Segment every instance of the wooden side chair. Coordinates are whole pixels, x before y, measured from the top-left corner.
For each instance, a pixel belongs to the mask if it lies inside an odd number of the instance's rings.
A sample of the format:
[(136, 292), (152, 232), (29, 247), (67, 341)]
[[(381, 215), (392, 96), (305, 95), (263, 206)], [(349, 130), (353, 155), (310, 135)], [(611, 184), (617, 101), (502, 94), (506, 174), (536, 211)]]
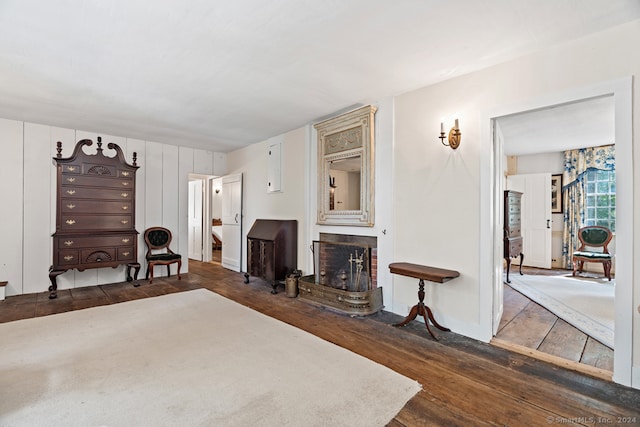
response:
[(608, 252), (608, 245), (613, 236), (611, 230), (606, 227), (598, 226), (586, 226), (579, 230), (578, 235), (581, 245), (579, 249), (572, 254), (573, 268), (572, 276), (576, 276), (577, 272), (581, 273), (585, 262), (598, 262), (603, 264), (604, 274), (610, 282), (611, 278), (612, 255)]
[(182, 263), (180, 254), (174, 253), (169, 247), (172, 239), (172, 235), (171, 231), (163, 227), (152, 227), (145, 230), (144, 235), (144, 239), (148, 249), (146, 255), (147, 266), (146, 277), (151, 285), (153, 278), (153, 273), (155, 265), (167, 265), (167, 275), (170, 276), (170, 265), (174, 263), (178, 263), (178, 279), (181, 280), (180, 272)]

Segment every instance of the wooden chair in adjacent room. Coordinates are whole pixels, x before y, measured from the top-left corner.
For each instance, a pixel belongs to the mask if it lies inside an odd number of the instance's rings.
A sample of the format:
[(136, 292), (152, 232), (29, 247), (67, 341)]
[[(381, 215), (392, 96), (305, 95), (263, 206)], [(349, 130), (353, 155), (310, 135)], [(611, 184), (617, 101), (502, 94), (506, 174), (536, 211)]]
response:
[(578, 235), (581, 245), (579, 249), (572, 254), (573, 270), (573, 276), (576, 276), (577, 272), (583, 272), (584, 262), (597, 262), (603, 264), (604, 274), (610, 282), (611, 278), (612, 256), (608, 250), (608, 245), (614, 235), (609, 228), (601, 226), (586, 226), (579, 230)]
[(147, 267), (146, 278), (150, 280), (149, 283), (152, 283), (154, 274), (154, 267), (157, 265), (167, 265), (167, 275), (170, 276), (170, 265), (174, 263), (178, 263), (178, 272), (177, 270), (178, 279), (181, 280), (181, 276), (180, 272), (182, 263), (181, 255), (174, 252), (169, 247), (172, 239), (172, 235), (171, 231), (163, 227), (152, 227), (145, 230), (144, 235), (144, 239), (148, 249), (146, 255)]

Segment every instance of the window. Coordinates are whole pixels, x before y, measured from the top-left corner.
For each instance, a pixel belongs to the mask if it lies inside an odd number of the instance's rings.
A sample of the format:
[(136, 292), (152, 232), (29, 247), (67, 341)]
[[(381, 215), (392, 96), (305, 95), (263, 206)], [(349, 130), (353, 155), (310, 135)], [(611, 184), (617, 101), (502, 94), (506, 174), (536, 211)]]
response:
[(616, 186), (615, 171), (591, 170), (585, 174), (585, 194), (586, 200), (584, 224), (585, 226), (595, 225), (608, 227), (613, 232), (615, 232), (616, 206)]

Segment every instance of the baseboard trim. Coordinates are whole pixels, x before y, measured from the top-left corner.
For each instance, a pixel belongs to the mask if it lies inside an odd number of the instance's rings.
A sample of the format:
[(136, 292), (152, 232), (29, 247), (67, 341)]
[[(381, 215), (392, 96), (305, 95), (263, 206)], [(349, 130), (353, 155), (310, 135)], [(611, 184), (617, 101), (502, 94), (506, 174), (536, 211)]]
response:
[(613, 382), (612, 377), (613, 373), (610, 371), (569, 360), (556, 356), (541, 352), (537, 350), (516, 344), (510, 343), (500, 339), (494, 338), (489, 342), (494, 346), (520, 354), (524, 355), (571, 370), (579, 372), (597, 378)]

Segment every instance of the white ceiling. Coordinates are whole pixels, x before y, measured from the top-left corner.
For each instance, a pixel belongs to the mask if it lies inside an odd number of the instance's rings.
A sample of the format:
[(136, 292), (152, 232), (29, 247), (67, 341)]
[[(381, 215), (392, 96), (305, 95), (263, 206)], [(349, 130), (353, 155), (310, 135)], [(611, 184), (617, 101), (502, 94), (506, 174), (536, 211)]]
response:
[(505, 155), (512, 156), (555, 152), (573, 149), (611, 144), (615, 143), (615, 112), (613, 96), (606, 96), (568, 104), (553, 106), (543, 109), (498, 118), (497, 121), (504, 138), (504, 149)]
[(639, 0), (397, 0), (236, 0), (232, 1), (196, 0), (0, 0), (0, 117), (21, 120), (225, 152), (260, 141), (354, 107), (493, 65), (525, 54), (640, 18)]

